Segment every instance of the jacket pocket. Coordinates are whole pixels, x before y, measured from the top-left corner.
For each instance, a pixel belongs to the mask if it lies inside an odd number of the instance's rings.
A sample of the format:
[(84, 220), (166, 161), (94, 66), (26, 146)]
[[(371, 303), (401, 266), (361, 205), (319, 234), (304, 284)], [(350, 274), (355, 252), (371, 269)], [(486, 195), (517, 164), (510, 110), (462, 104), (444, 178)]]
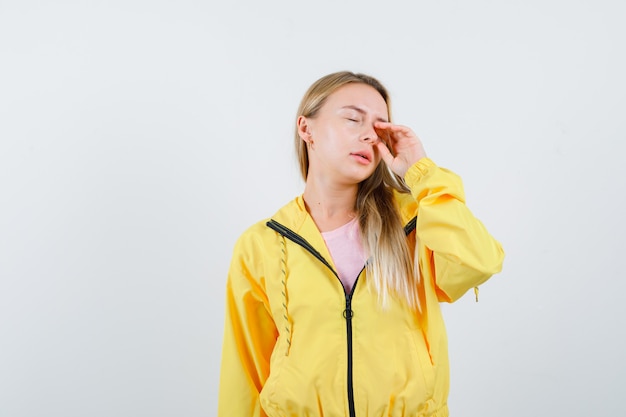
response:
[(433, 363), (431, 353), (430, 353), (422, 331), (419, 329), (412, 329), (407, 331), (407, 336), (411, 341), (413, 349), (411, 349), (410, 355), (415, 363), (421, 371), (426, 395), (426, 397), (431, 398), (434, 392), (435, 378), (435, 367)]
[(286, 341), (283, 337), (279, 336), (270, 359), (270, 373), (260, 393), (259, 397), (262, 408), (268, 417), (285, 417), (277, 405), (276, 396), (277, 391), (280, 389), (281, 373), (285, 366), (285, 362), (290, 358), (286, 354)]

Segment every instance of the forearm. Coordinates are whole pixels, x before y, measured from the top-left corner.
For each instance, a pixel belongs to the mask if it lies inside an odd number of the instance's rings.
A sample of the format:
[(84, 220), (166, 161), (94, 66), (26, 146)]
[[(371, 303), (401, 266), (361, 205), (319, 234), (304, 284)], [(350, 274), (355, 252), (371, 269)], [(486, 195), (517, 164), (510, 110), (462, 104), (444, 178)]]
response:
[(480, 221), (473, 215), (466, 205), (461, 179), (452, 172), (436, 166), (431, 160), (424, 158), (411, 167), (404, 177), (417, 204), (417, 220), (416, 231), (419, 244), (425, 247), (424, 253), (432, 252), (436, 270), (435, 280), (437, 287), (447, 295), (447, 301), (454, 301), (469, 289), (482, 283), (492, 275), (501, 270), (504, 254), (500, 243), (495, 240)]

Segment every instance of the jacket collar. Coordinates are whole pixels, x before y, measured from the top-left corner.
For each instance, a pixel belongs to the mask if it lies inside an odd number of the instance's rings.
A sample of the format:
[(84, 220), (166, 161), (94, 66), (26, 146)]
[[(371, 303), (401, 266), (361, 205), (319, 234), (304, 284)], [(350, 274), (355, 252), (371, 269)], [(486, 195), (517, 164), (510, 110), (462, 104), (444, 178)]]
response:
[(295, 232), (307, 241), (311, 245), (327, 260), (332, 264), (332, 259), (321, 234), (317, 226), (307, 210), (302, 195), (300, 195), (284, 206), (276, 212), (272, 219)]

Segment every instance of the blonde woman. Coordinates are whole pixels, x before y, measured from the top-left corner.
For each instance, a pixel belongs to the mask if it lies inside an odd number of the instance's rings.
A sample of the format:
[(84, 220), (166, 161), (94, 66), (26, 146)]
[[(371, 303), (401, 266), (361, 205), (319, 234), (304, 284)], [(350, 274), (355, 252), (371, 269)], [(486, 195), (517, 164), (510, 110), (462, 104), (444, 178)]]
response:
[(448, 416), (449, 373), (446, 334), (438, 302), (452, 302), (500, 271), (504, 255), (501, 247), (467, 208), (460, 178), (428, 159), (421, 142), (410, 128), (391, 123), (388, 93), (378, 80), (362, 74), (339, 72), (320, 78), (305, 93), (297, 114), (295, 143), (305, 184), (304, 192), (273, 215), (247, 229), (236, 244), (228, 278), (218, 413), (219, 417), (338, 416), (360, 417), (399, 416)]

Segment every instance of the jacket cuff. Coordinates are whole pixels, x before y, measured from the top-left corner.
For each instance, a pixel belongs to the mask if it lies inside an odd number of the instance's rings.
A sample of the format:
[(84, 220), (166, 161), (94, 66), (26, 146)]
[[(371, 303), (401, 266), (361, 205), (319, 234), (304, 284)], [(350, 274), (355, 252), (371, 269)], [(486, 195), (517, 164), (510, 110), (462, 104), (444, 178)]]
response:
[(432, 160), (426, 157), (423, 157), (415, 163), (409, 168), (405, 174), (404, 179), (406, 184), (412, 189), (414, 185), (424, 178), (436, 165)]

